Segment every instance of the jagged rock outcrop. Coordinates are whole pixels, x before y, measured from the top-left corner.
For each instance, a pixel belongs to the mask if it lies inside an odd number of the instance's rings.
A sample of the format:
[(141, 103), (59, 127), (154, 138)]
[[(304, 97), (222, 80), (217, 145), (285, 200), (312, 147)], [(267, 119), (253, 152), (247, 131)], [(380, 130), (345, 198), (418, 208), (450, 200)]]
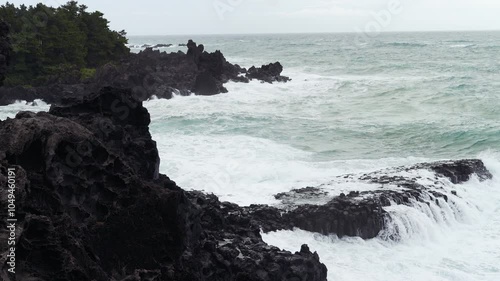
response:
[(456, 184), (465, 182), (469, 180), (471, 176), (475, 174), (482, 180), (491, 179), (492, 177), (491, 173), (487, 170), (482, 161), (478, 160), (460, 160), (456, 161), (447, 161), (427, 164), (417, 165), (416, 167), (424, 168), (428, 168), (441, 175), (449, 179), (452, 183)]
[(197, 65), (199, 64), (200, 57), (204, 50), (204, 46), (200, 44), (198, 47), (194, 41), (190, 40), (189, 40), (186, 46), (188, 47), (187, 55), (190, 56)]
[[(307, 246), (303, 245), (300, 251), (292, 256), (287, 252), (266, 244), (261, 240), (260, 231), (260, 225), (254, 217), (256, 213), (247, 211), (235, 204), (219, 201), (216, 196), (204, 194), (200, 192), (188, 192), (187, 196), (201, 211), (201, 224), (208, 238), (204, 242), (203, 248), (211, 251), (192, 252), (191, 254), (198, 257), (198, 259), (192, 259), (186, 263), (196, 268), (200, 267), (211, 277), (207, 280), (227, 280), (222, 278), (231, 272), (236, 280), (326, 280), (326, 267), (319, 262), (319, 256), (315, 253), (311, 253)], [(214, 258), (207, 256), (212, 254)], [(216, 266), (219, 262), (222, 266)]]
[(3, 86), (3, 81), (5, 80), (7, 72), (7, 67), (9, 66), (12, 49), (9, 36), (9, 26), (6, 22), (2, 21), (0, 21), (0, 86)]
[[(476, 175), (480, 180), (492, 179), (492, 175), (486, 168), (481, 160), (468, 159), (464, 160), (417, 164), (411, 167), (400, 167), (359, 176), (351, 175), (341, 176), (335, 184), (341, 186), (342, 182), (357, 182), (361, 184), (370, 184), (374, 187), (368, 191), (352, 191), (347, 194), (342, 193), (336, 196), (329, 196), (327, 191), (319, 187), (309, 187), (275, 195), (275, 197), (283, 202), (282, 211), (275, 210), (271, 207), (261, 206), (250, 206), (247, 211), (256, 215), (252, 215), (266, 232), (297, 227), (302, 229), (327, 235), (334, 234), (340, 237), (347, 236), (358, 236), (365, 239), (377, 237), (386, 226), (388, 218), (388, 212), (383, 208), (396, 204), (412, 205), (414, 201), (429, 203), (433, 201), (439, 205), (439, 197), (448, 202), (449, 196), (457, 196), (456, 192), (446, 193), (436, 186), (443, 180), (447, 180), (455, 184), (459, 184), (469, 180), (472, 175)], [(419, 178), (397, 175), (402, 172), (413, 172), (419, 170), (428, 170), (436, 173), (434, 177), (426, 179), (434, 184), (424, 185), (419, 182)], [(398, 237), (389, 237), (394, 240)]]
[[(132, 97), (130, 91), (120, 91), (110, 88), (104, 88), (98, 93), (87, 96), (84, 100), (65, 106), (52, 106), (50, 113), (55, 116), (62, 117), (72, 120), (85, 127), (93, 133), (95, 137), (105, 145), (111, 153), (118, 156), (126, 165), (134, 169), (135, 173), (142, 178), (150, 180), (158, 179), (159, 175), (159, 167), (160, 161), (155, 141), (153, 141), (149, 132), (150, 116), (147, 110), (137, 100)], [(83, 151), (90, 149), (91, 143), (81, 144), (77, 151)]]
[(236, 64), (232, 64), (226, 60), (223, 54), (219, 50), (208, 54), (202, 44), (198, 45), (189, 39), (187, 53), (180, 52), (172, 53), (161, 52), (152, 48), (148, 48), (137, 54), (133, 54), (116, 64), (111, 63), (98, 68), (94, 77), (81, 83), (71, 80), (71, 75), (66, 75), (65, 80), (56, 80), (52, 83), (42, 86), (30, 88), (17, 87), (0, 89), (0, 105), (10, 104), (18, 100), (32, 101), (36, 99), (41, 99), (50, 104), (60, 104), (70, 100), (81, 99), (85, 96), (98, 91), (104, 87), (130, 88), (137, 99), (143, 101), (155, 96), (158, 98), (169, 99), (175, 94), (186, 95), (193, 93), (200, 95), (214, 95), (227, 92), (224, 84), (230, 81), (246, 83), (253, 79), (268, 82), (286, 82), (290, 79), (281, 75), (283, 68), (279, 62), (258, 68), (252, 67), (248, 71)]
[(253, 67), (249, 68), (247, 74), (246, 72), (246, 76), (250, 79), (257, 79), (267, 83), (280, 82), (286, 82), (291, 79), (285, 76), (280, 76), (283, 70), (283, 66), (278, 62), (274, 62), (276, 63), (271, 63), (267, 65), (263, 65), (259, 68)]
[[(165, 280), (174, 281), (219, 280), (260, 281), (281, 280), (326, 281), (326, 267), (320, 263), (318, 255), (310, 252), (306, 245), (295, 254), (269, 246), (262, 241), (258, 223), (249, 212), (233, 204), (219, 202), (215, 196), (194, 192), (185, 192), (166, 176), (158, 173), (158, 156), (155, 144), (147, 131), (151, 117), (140, 101), (133, 97), (131, 91), (105, 88), (101, 92), (62, 107), (53, 106), (48, 113), (19, 112), (15, 118), (0, 122), (0, 185), (6, 186), (6, 169), (15, 168), (17, 185), (16, 196), (17, 240), (16, 247), (16, 280), (78, 281), (93, 280)], [(0, 212), (0, 238), (7, 237), (5, 212)], [(2, 263), (1, 280), (15, 280), (7, 271), (7, 265)], [(7, 194), (4, 188), (0, 193), (0, 209), (6, 209)], [(5, 262), (7, 243), (1, 243), (0, 255)]]

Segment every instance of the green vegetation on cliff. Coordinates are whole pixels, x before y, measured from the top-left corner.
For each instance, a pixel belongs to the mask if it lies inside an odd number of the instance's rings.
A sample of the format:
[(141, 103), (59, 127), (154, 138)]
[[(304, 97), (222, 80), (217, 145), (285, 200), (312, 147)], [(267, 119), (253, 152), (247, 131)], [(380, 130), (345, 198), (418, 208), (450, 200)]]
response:
[(124, 30), (119, 32), (110, 30), (108, 21), (100, 11), (88, 12), (86, 5), (80, 5), (75, 1), (71, 1), (57, 8), (49, 7), (41, 3), (27, 8), (24, 4), (18, 7), (8, 2), (0, 7), (0, 18), (6, 21), (10, 26), (13, 51), (12, 58), (5, 83), (7, 85), (38, 85), (53, 82), (73, 83), (81, 79), (89, 78), (97, 67), (112, 61), (116, 61), (128, 54), (129, 50), (126, 46), (127, 41)]

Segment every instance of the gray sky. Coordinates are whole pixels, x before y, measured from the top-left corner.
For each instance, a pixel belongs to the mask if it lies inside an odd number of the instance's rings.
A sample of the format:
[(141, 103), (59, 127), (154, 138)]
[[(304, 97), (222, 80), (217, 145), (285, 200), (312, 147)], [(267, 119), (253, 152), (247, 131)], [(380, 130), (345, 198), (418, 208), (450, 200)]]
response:
[[(104, 13), (106, 18), (111, 21), (111, 28), (117, 30), (125, 29), (129, 35), (205, 34), (212, 34), (323, 32), (388, 31), (426, 31), (449, 30), (500, 30), (500, 0), (334, 0), (142, 0), (138, 1), (94, 0), (83, 0), (78, 3), (87, 5), (90, 10), (98, 10)], [(11, 3), (29, 5), (41, 2), (53, 6), (67, 2), (60, 0), (10, 0)]]

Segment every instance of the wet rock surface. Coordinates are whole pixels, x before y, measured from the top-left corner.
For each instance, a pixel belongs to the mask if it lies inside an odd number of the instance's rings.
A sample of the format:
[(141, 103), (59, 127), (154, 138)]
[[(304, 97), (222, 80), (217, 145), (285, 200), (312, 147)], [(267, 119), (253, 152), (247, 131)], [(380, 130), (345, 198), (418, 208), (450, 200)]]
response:
[[(389, 217), (388, 212), (383, 208), (394, 205), (404, 205), (411, 206), (416, 202), (423, 202), (428, 204), (433, 201), (439, 205), (439, 198), (447, 202), (450, 196), (457, 196), (457, 192), (452, 190), (450, 195), (438, 187), (443, 180), (456, 184), (463, 183), (475, 175), (481, 180), (491, 179), (492, 175), (486, 168), (481, 160), (468, 159), (464, 160), (417, 164), (411, 167), (399, 167), (358, 176), (354, 175), (342, 176), (335, 184), (341, 187), (343, 181), (374, 185), (370, 190), (362, 191), (353, 191), (335, 196), (329, 196), (327, 189), (320, 187), (309, 187), (278, 194), (274, 197), (282, 201), (281, 210), (270, 210), (272, 207), (250, 206), (249, 212), (254, 213), (257, 220), (265, 231), (271, 231), (298, 228), (326, 235), (335, 234), (340, 237), (347, 236), (358, 236), (365, 239), (377, 237), (386, 227)], [(421, 176), (414, 177), (409, 174), (420, 170), (430, 172), (433, 177), (425, 179), (435, 184), (424, 184), (419, 181), (425, 178)], [(267, 216), (261, 215), (264, 208)], [(315, 204), (305, 203), (313, 200)], [(398, 237), (387, 237), (392, 240)]]
[[(253, 208), (253, 213), (234, 204), (219, 202), (216, 196), (195, 192), (185, 192), (166, 176), (157, 172), (158, 158), (156, 147), (147, 130), (150, 120), (149, 114), (140, 101), (134, 98), (130, 91), (107, 88), (98, 93), (64, 107), (53, 106), (48, 113), (19, 112), (15, 119), (0, 121), (0, 185), (6, 186), (6, 170), (13, 167), (16, 172), (17, 264), (16, 268), (17, 280), (77, 281), (86, 280), (270, 280), (298, 280), (305, 281), (326, 280), (326, 267), (319, 261), (319, 257), (305, 246), (294, 254), (265, 244), (260, 237), (260, 222), (253, 217), (259, 210)], [(7, 234), (5, 212), (1, 212), (0, 218), (2, 242)], [(2, 263), (2, 280), (15, 280), (7, 271), (6, 264)], [(0, 208), (6, 209), (7, 193), (2, 188)], [(7, 252), (6, 244), (2, 243), (0, 250), (3, 263)]]
[(31, 88), (16, 87), (6, 88), (0, 88), (0, 105), (6, 105), (19, 100), (25, 100), (30, 102), (36, 99), (41, 99), (50, 104), (63, 104), (70, 100), (81, 99), (85, 96), (99, 91), (102, 87), (130, 88), (136, 99), (144, 101), (154, 97), (165, 99), (170, 99), (174, 95), (189, 95), (193, 93), (200, 95), (214, 95), (227, 92), (224, 84), (230, 81), (247, 83), (253, 79), (265, 82), (286, 82), (291, 79), (280, 75), (283, 69), (282, 65), (278, 62), (263, 66), (259, 68), (251, 67), (248, 71), (236, 64), (232, 64), (226, 60), (223, 54), (218, 50), (211, 53), (207, 52), (202, 44), (197, 45), (194, 41), (188, 40), (186, 53), (182, 52), (171, 53), (161, 52), (157, 49), (158, 45), (147, 48), (137, 54), (132, 54), (118, 63), (110, 63), (97, 69), (94, 77), (80, 83), (67, 81), (63, 79), (59, 82)]
[(464, 182), (469, 180), (473, 174), (477, 175), (481, 180), (491, 179), (492, 175), (486, 168), (483, 163), (479, 160), (461, 160), (457, 161), (447, 161), (428, 164), (423, 164), (419, 167), (427, 167), (432, 170), (439, 174), (448, 178), (451, 182), (456, 184)]
[[(318, 187), (304, 187), (306, 188), (294, 189), (288, 192), (279, 193), (275, 195), (275, 199), (280, 200), (282, 204), (293, 208), (293, 206), (306, 204), (308, 203), (317, 204), (321, 204), (322, 201), (324, 201), (323, 199), (328, 197), (328, 192), (325, 191)], [(327, 203), (326, 201), (322, 203)]]

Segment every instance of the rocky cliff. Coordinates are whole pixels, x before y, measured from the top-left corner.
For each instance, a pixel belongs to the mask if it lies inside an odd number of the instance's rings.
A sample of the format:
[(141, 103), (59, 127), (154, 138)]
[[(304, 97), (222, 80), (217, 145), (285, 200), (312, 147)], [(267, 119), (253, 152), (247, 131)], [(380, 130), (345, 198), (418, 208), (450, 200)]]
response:
[[(305, 246), (294, 254), (265, 244), (260, 235), (259, 225), (249, 212), (235, 205), (219, 202), (215, 196), (195, 192), (187, 193), (166, 176), (158, 173), (159, 160), (155, 142), (151, 138), (148, 129), (150, 117), (148, 112), (129, 90), (106, 89), (63, 107), (53, 106), (48, 113), (19, 112), (15, 118), (0, 122), (0, 185), (7, 186), (7, 169), (11, 168), (15, 171), (16, 191), (16, 280), (78, 281), (87, 280), (190, 280), (291, 280), (312, 281), (326, 280), (326, 267), (320, 263), (318, 255)], [(15, 280), (6, 268), (7, 243), (1, 243), (2, 280)], [(0, 237), (7, 242), (6, 212), (0, 212)], [(5, 211), (8, 195), (5, 188), (1, 192), (0, 208)]]

